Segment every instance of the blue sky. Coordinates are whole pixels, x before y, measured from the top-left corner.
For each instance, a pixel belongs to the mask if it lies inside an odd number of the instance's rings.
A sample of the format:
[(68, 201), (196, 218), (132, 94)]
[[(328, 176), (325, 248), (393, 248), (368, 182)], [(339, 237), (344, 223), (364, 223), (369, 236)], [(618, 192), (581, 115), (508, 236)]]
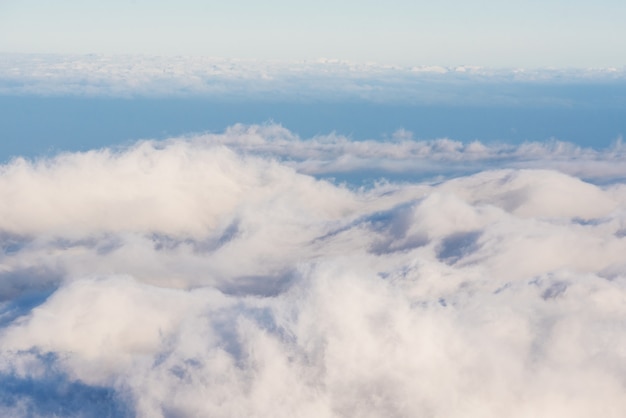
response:
[(384, 2), (346, 0), (340, 3), (323, 0), (312, 2), (278, 0), (258, 1), (243, 0), (224, 2), (189, 0), (178, 1), (114, 0), (106, 2), (90, 0), (7, 0), (0, 2), (0, 52), (40, 53), (171, 54), (207, 55), (234, 58), (272, 59), (313, 59), (324, 57), (405, 65), (475, 65), (505, 67), (605, 67), (626, 65), (626, 2), (613, 0), (585, 1), (469, 1), (451, 0), (432, 2), (397, 0)]

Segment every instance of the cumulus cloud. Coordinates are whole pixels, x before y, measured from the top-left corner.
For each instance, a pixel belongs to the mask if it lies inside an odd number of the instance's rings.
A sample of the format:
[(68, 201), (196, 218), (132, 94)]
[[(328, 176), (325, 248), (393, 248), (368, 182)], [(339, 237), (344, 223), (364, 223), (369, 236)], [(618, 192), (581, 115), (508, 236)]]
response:
[[(559, 143), (512, 146), (414, 140), (406, 131), (387, 142), (352, 142), (337, 136), (301, 139), (277, 125), (229, 128), (225, 133), (138, 143), (127, 148), (94, 150), (32, 161), (18, 158), (0, 167), (0, 413), (13, 416), (61, 416), (374, 417), (405, 416), (466, 417), (588, 416), (622, 417), (626, 408), (626, 330), (623, 320), (626, 310), (626, 197), (622, 144), (601, 152)], [(332, 172), (359, 173), (365, 171), (408, 174), (399, 181), (378, 181), (364, 185), (325, 179)]]

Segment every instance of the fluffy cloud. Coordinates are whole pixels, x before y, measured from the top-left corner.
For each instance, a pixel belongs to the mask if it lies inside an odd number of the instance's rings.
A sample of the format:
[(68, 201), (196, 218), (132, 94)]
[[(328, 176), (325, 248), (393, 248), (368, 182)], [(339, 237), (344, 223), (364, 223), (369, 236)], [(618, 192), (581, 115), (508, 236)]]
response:
[[(256, 416), (365, 417), (410, 416), (455, 417), (593, 416), (622, 417), (626, 408), (626, 328), (623, 321), (626, 310), (626, 188), (622, 182), (623, 146), (604, 151), (587, 150), (556, 143), (503, 147), (447, 141), (414, 142), (406, 136), (387, 143), (351, 142), (339, 136), (301, 140), (278, 126), (235, 127), (225, 133), (157, 142), (144, 141), (122, 150), (102, 149), (33, 161), (16, 159), (0, 168), (0, 413), (15, 416)], [(427, 177), (431, 180), (371, 183), (367, 188), (323, 179), (332, 170), (351, 173), (377, 169)]]
[(508, 168), (552, 169), (577, 177), (596, 182), (612, 181), (626, 177), (626, 149), (620, 137), (609, 149), (601, 150), (581, 147), (571, 143), (555, 140), (544, 142), (527, 142), (517, 145), (499, 143), (487, 144), (476, 141), (466, 143), (446, 138), (427, 140), (414, 140), (412, 132), (401, 129), (395, 132), (389, 140), (353, 140), (344, 136), (332, 134), (303, 139), (277, 124), (249, 125), (237, 124), (228, 128), (223, 134), (211, 134), (197, 135), (186, 138), (198, 146), (209, 144), (221, 144), (247, 155), (270, 156), (280, 159), (283, 164), (295, 168), (298, 172), (317, 176), (367, 180), (377, 179), (382, 177), (409, 181), (448, 177), (474, 173), (487, 169)]

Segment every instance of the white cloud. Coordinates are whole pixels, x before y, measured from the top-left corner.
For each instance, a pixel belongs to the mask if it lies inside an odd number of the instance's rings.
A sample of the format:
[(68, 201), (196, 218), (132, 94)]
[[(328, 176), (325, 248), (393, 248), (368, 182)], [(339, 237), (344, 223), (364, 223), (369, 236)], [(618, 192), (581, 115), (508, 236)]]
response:
[(339, 175), (353, 171), (374, 172), (374, 176), (404, 176), (408, 178), (470, 173), (490, 168), (512, 167), (519, 168), (553, 169), (582, 178), (603, 181), (610, 179), (623, 178), (626, 173), (624, 162), (626, 158), (626, 149), (620, 140), (616, 141), (611, 148), (602, 150), (581, 147), (570, 143), (556, 140), (545, 142), (526, 142), (518, 145), (504, 144), (484, 144), (478, 141), (466, 143), (446, 138), (427, 140), (414, 140), (411, 131), (401, 130), (394, 134), (391, 141), (369, 140), (355, 141), (343, 136), (334, 134), (303, 139), (279, 125), (235, 125), (227, 129), (224, 134), (214, 134), (196, 135), (188, 138), (198, 144), (222, 144), (250, 155), (272, 155), (300, 172), (320, 176)]
[[(528, 88), (528, 86), (567, 86), (573, 84), (613, 84), (621, 89), (626, 79), (626, 69), (498, 69), (478, 67), (411, 67), (393, 66), (371, 63), (363, 64), (339, 60), (285, 61), (242, 60), (195, 56), (166, 57), (133, 55), (108, 56), (103, 55), (5, 54), (0, 54), (0, 95), (137, 97), (203, 97), (230, 102), (246, 100), (311, 102), (320, 100), (331, 101), (359, 100), (367, 102), (437, 104), (557, 105), (561, 106), (588, 105), (590, 100), (562, 90)], [(608, 97), (605, 93), (601, 99), (605, 105), (613, 100), (619, 107), (623, 106), (619, 94)]]
[[(125, 149), (66, 154), (36, 161), (16, 160), (0, 168), (0, 411), (16, 416), (43, 416), (51, 411), (62, 416), (299, 416), (322, 417), (360, 416), (523, 417), (531, 416), (622, 417), (625, 410), (626, 315), (626, 192), (622, 145), (600, 152), (557, 143), (495, 146), (446, 140), (419, 142), (406, 133), (387, 143), (351, 142), (337, 135), (303, 140), (278, 126), (271, 126), (234, 127), (225, 133), (164, 141), (143, 141)], [(368, 187), (343, 186), (308, 175), (369, 169), (442, 177), (435, 181), (378, 182)], [(592, 185), (580, 176), (600, 180)]]

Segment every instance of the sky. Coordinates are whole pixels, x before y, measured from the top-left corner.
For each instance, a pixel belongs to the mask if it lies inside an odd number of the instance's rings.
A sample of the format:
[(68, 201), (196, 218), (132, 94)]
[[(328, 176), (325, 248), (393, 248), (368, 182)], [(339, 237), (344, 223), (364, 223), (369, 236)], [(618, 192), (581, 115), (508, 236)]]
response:
[(180, 54), (268, 60), (309, 60), (323, 57), (398, 65), (475, 65), (495, 67), (619, 67), (626, 65), (626, 3), (618, 0), (580, 1), (543, 1), (449, 0), (438, 2), (396, 0), (385, 2), (347, 0), (340, 2), (325, 0), (314, 2), (277, 0), (261, 1), (242, 0), (226, 2), (190, 0), (172, 1), (118, 0), (104, 2), (89, 0), (5, 0), (0, 3), (0, 52), (39, 53), (81, 53), (175, 55)]

